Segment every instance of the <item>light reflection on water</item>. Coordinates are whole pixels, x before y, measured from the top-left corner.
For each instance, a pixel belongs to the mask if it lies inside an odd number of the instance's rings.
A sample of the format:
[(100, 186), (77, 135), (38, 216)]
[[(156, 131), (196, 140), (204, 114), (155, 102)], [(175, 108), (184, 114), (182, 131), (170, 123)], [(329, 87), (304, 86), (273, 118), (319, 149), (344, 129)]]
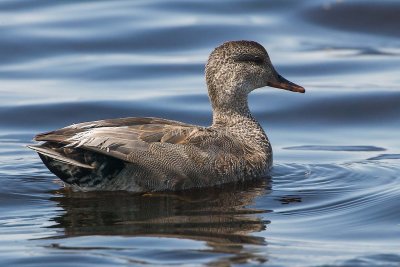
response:
[[(397, 266), (400, 259), (398, 242), (400, 214), (398, 203), (400, 198), (399, 173), (400, 144), (398, 140), (400, 107), (398, 30), (400, 6), (396, 1), (382, 1), (378, 4), (367, 1), (224, 1), (175, 1), (72, 1), (66, 2), (0, 1), (0, 81), (0, 235), (0, 266), (103, 265), (182, 265), (186, 264), (224, 266), (235, 264), (289, 266)], [(253, 39), (265, 45), (276, 68), (284, 76), (307, 88), (307, 93), (303, 95), (267, 88), (261, 89), (250, 97), (250, 107), (268, 134), (274, 148), (275, 164), (270, 177), (258, 182), (183, 193), (135, 195), (123, 192), (105, 193), (73, 193), (63, 189), (60, 183), (41, 163), (37, 156), (23, 147), (36, 133), (83, 121), (129, 116), (156, 116), (204, 125), (211, 122), (211, 112), (204, 83), (203, 67), (210, 51), (221, 42), (235, 39)]]

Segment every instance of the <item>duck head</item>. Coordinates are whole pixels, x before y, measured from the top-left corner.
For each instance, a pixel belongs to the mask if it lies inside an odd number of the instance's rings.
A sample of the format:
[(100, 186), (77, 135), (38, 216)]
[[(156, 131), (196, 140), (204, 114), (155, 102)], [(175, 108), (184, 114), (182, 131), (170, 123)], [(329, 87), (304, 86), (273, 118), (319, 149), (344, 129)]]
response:
[(225, 105), (230, 106), (241, 100), (246, 99), (248, 94), (255, 89), (267, 86), (283, 89), (295, 92), (304, 93), (305, 89), (298, 85), (287, 80), (277, 73), (271, 62), (267, 52), (263, 46), (256, 42), (252, 41), (231, 41), (223, 44), (218, 47), (210, 54), (206, 67), (206, 79), (210, 98), (213, 108), (221, 107)]

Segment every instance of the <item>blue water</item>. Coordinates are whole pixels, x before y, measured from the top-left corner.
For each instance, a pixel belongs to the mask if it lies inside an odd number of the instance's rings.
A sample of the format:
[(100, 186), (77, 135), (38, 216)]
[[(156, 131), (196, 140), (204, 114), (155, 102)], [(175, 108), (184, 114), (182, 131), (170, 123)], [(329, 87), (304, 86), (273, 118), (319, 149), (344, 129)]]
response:
[[(0, 2), (0, 244), (0, 266), (116, 266), (120, 265), (225, 266), (235, 265), (300, 266), (399, 266), (400, 262), (400, 30), (400, 1), (347, 1), (244, 0), (224, 1), (123, 1), (31, 1), (9, 0)], [(308, 89), (305, 95), (269, 88), (259, 89), (250, 96), (251, 109), (268, 134), (274, 149), (274, 167), (270, 175), (260, 182), (176, 194), (74, 193), (64, 189), (58, 179), (45, 168), (36, 154), (24, 147), (37, 133), (84, 121), (127, 116), (154, 116), (207, 125), (211, 122), (211, 113), (204, 82), (204, 65), (211, 50), (225, 40), (254, 39), (266, 47), (276, 68), (284, 76)]]

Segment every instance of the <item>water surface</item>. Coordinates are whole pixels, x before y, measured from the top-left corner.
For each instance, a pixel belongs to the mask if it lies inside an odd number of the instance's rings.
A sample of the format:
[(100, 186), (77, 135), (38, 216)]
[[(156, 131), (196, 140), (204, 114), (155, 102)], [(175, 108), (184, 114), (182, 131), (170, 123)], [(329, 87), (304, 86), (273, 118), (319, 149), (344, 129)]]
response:
[[(103, 1), (9, 1), (0, 1), (0, 99), (0, 266), (106, 266), (130, 265), (215, 266), (243, 265), (290, 266), (400, 266), (400, 144), (398, 136), (400, 128), (400, 42), (398, 29), (400, 5), (397, 1), (274, 1)], [(65, 189), (56, 177), (45, 168), (35, 153), (26, 149), (34, 134), (82, 121), (129, 116), (156, 116), (204, 125), (211, 123), (211, 113), (203, 77), (204, 65), (211, 50), (225, 40), (251, 39), (260, 42), (266, 47), (275, 66), (282, 75), (308, 89), (304, 95), (268, 88), (261, 89), (250, 96), (251, 109), (266, 131), (274, 148), (274, 167), (269, 176), (260, 181), (187, 192), (137, 195), (124, 192), (75, 193)]]

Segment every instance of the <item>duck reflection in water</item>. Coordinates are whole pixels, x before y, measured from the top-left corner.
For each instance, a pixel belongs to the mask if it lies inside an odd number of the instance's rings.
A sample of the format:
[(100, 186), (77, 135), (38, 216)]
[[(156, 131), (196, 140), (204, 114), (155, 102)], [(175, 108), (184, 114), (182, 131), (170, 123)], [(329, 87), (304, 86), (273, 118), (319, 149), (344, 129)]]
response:
[(187, 191), (171, 193), (137, 194), (122, 192), (75, 192), (64, 189), (63, 191), (56, 191), (53, 199), (66, 213), (53, 219), (56, 224), (51, 228), (63, 228), (62, 237), (68, 237), (94, 235), (135, 236), (146, 237), (164, 237), (205, 241), (211, 252), (231, 254), (228, 261), (238, 263), (250, 260), (264, 261), (268, 260), (245, 249), (246, 245), (266, 246), (265, 238), (252, 234), (265, 230), (269, 221), (262, 219), (269, 211), (250, 207), (258, 196), (264, 196), (270, 192), (270, 179), (264, 179), (245, 183), (194, 191)]

